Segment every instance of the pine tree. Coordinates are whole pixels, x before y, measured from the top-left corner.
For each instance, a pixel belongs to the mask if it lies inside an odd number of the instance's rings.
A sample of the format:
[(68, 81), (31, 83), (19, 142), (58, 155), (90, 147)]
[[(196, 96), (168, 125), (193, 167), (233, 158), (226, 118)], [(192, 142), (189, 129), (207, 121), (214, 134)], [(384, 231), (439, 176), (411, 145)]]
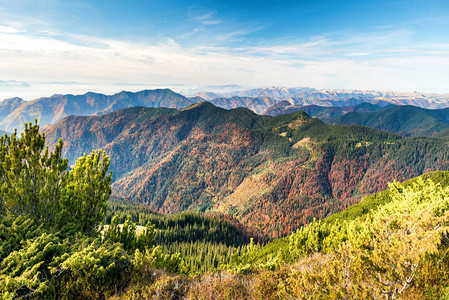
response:
[(0, 203), (6, 211), (14, 215), (28, 215), (38, 220), (51, 223), (55, 221), (58, 210), (58, 206), (62, 190), (64, 188), (65, 172), (67, 165), (67, 159), (62, 159), (62, 150), (63, 144), (61, 139), (53, 152), (49, 152), (48, 147), (45, 147), (45, 134), (39, 132), (39, 126), (37, 122), (33, 125), (30, 123), (25, 125), (25, 130), (18, 139), (16, 131), (11, 136), (5, 135), (0, 138)]
[(113, 177), (108, 171), (110, 159), (101, 152), (96, 152), (78, 159), (73, 169), (67, 172), (67, 159), (62, 158), (62, 151), (63, 143), (61, 139), (52, 153), (45, 145), (45, 134), (39, 132), (39, 126), (36, 122), (33, 126), (31, 123), (25, 124), (25, 130), (18, 139), (16, 131), (11, 136), (5, 135), (0, 138), (0, 205), (5, 213), (17, 216), (29, 216), (37, 221), (52, 226), (61, 226), (70, 224), (87, 233), (95, 232), (104, 218), (106, 210), (106, 202), (111, 193), (110, 185)]
[(105, 156), (104, 152), (96, 151), (87, 156), (83, 156), (78, 159), (73, 169), (68, 172), (67, 177), (67, 184), (64, 190), (61, 199), (61, 209), (65, 220), (69, 219), (73, 222), (80, 225), (84, 232), (92, 232), (97, 230), (99, 224), (103, 221), (107, 206), (106, 203), (111, 193), (111, 188), (112, 174), (108, 172), (110, 161), (109, 157)]

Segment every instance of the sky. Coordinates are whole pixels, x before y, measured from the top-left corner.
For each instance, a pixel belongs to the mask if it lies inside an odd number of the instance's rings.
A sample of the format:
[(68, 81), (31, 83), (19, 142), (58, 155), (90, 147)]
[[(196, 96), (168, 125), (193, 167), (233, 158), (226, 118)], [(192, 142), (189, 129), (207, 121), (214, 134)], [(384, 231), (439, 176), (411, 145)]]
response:
[(135, 91), (150, 88), (171, 88), (180, 92), (192, 89), (216, 89), (220, 86), (237, 85), (246, 88), (273, 86), (306, 87), (321, 89), (352, 89), (411, 92), (449, 93), (449, 0), (393, 0), (389, 1), (377, 0), (248, 1), (242, 0), (210, 1), (130, 0), (126, 1), (0, 0), (0, 99), (18, 96), (28, 100), (55, 94), (78, 94), (93, 91), (111, 94), (124, 90)]

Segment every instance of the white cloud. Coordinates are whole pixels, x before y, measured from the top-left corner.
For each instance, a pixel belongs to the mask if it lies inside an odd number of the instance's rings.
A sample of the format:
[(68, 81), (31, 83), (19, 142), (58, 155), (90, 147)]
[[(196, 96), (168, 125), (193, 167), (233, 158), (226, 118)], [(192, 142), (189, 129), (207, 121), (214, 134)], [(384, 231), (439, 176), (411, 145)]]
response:
[(332, 37), (321, 37), (295, 44), (237, 48), (196, 46), (184, 47), (172, 39), (166, 39), (154, 45), (73, 35), (62, 38), (58, 33), (36, 36), (27, 34), (13, 27), (1, 26), (0, 31), (0, 80), (7, 81), (27, 82), (32, 87), (14, 88), (2, 87), (0, 98), (19, 96), (30, 99), (55, 93), (82, 93), (90, 90), (111, 93), (124, 89), (134, 90), (180, 84), (191, 86), (234, 84), (249, 86), (281, 85), (288, 86), (307, 86), (319, 88), (349, 88), (408, 91), (417, 90), (423, 91), (448, 92), (447, 83), (449, 76), (449, 44), (417, 46), (413, 48), (376, 48), (384, 41), (397, 38), (397, 33), (369, 38), (361, 37), (359, 43), (356, 36), (339, 40)]
[(204, 25), (217, 25), (223, 22), (222, 21), (222, 20), (216, 18), (216, 12), (214, 11), (202, 12), (204, 11), (195, 11), (193, 10), (188, 13), (189, 15), (189, 19), (192, 21), (197, 22)]
[(20, 30), (7, 26), (0, 26), (0, 33), (16, 33), (20, 32)]

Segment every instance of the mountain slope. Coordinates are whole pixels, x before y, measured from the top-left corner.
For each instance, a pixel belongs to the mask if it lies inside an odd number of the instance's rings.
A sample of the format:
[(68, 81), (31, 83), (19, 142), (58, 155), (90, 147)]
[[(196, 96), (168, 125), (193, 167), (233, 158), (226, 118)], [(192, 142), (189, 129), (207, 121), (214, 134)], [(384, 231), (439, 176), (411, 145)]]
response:
[(118, 196), (144, 202), (157, 212), (174, 212), (188, 209), (199, 210), (216, 210), (231, 214), (246, 225), (252, 226), (273, 237), (282, 236), (317, 218), (323, 218), (359, 201), (361, 197), (385, 189), (388, 181), (405, 180), (431, 170), (449, 170), (449, 152), (443, 140), (432, 138), (401, 138), (395, 135), (360, 126), (330, 126), (301, 112), (275, 117), (257, 115), (246, 109), (223, 110), (208, 103), (199, 103), (182, 110), (146, 108), (130, 108), (102, 116), (88, 117), (68, 117), (46, 129), (47, 142), (52, 147), (61, 137), (65, 141), (64, 154), (73, 163), (77, 156), (95, 149), (103, 148), (111, 158), (111, 166), (114, 176), (113, 191)]
[(304, 106), (298, 105), (293, 105), (288, 101), (282, 101), (268, 108), (263, 114), (265, 115), (278, 116), (278, 115), (292, 113), (298, 111), (302, 111), (306, 112), (310, 116), (316, 117), (322, 120), (338, 117), (350, 112), (371, 112), (380, 111), (385, 109), (390, 106), (380, 106), (368, 103), (363, 103), (353, 106), (333, 107), (329, 107), (313, 105), (308, 105)]
[(15, 127), (22, 131), (24, 122), (32, 122), (38, 118), (40, 125), (52, 124), (69, 115), (91, 115), (95, 114), (99, 115), (115, 111), (119, 109), (136, 106), (182, 108), (194, 103), (187, 98), (168, 89), (160, 89), (158, 90), (146, 90), (134, 93), (124, 91), (110, 96), (96, 93), (87, 93), (83, 95), (54, 95), (50, 97), (42, 98), (27, 102), (23, 102), (0, 121), (0, 128), (9, 131), (13, 131)]
[(25, 102), (23, 99), (16, 97), (14, 98), (12, 98), (6, 99), (0, 102), (0, 118), (3, 118), (10, 114), (13, 111), (19, 106)]
[(449, 128), (449, 108), (431, 110), (408, 105), (394, 107), (378, 112), (370, 112), (362, 113), (352, 112), (336, 118), (330, 119), (329, 122), (333, 124), (356, 124), (370, 127), (407, 136), (413, 136), (424, 135), (431, 136), (436, 134)]

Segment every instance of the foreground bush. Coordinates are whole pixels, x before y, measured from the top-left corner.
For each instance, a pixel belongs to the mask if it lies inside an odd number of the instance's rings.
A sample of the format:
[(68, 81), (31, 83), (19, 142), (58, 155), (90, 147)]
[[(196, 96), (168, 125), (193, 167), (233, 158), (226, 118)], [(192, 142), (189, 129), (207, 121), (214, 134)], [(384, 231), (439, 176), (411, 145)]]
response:
[(78, 159), (72, 169), (67, 170), (67, 160), (61, 157), (63, 144), (61, 140), (52, 153), (45, 145), (45, 135), (39, 132), (39, 125), (26, 124), (24, 133), (18, 138), (17, 133), (0, 137), (0, 293), (4, 299), (25, 298), (51, 298), (55, 299), (92, 298), (101, 298), (124, 290), (133, 279), (133, 274), (141, 274), (145, 268), (163, 269), (172, 272), (187, 272), (179, 255), (171, 255), (163, 254), (158, 247), (153, 248), (154, 238), (154, 227), (150, 223), (140, 235), (136, 235), (136, 225), (128, 220), (123, 227), (119, 228), (118, 223), (114, 221), (109, 232), (102, 236), (99, 230), (104, 221), (106, 210), (106, 203), (111, 193), (110, 185), (112, 177), (108, 172), (109, 158), (99, 151)]

